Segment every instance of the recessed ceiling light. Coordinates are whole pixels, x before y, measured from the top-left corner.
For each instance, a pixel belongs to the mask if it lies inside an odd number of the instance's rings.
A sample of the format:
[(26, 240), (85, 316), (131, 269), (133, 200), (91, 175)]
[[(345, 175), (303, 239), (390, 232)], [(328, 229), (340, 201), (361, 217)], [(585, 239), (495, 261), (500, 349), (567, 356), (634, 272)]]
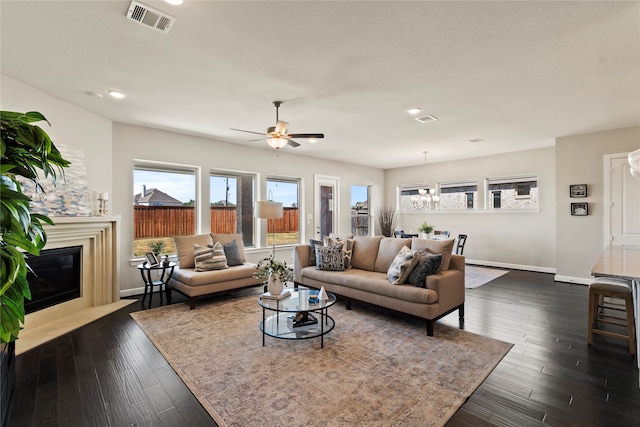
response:
[(114, 97), (112, 98), (120, 99), (124, 98), (126, 95), (123, 93), (119, 91), (113, 90), (109, 90), (108, 92), (110, 96)]
[(468, 143), (474, 143), (483, 142), (484, 140), (480, 138), (477, 138), (473, 139), (467, 140)]
[(408, 108), (407, 112), (412, 115), (414, 115), (418, 114), (421, 110), (422, 109), (418, 107), (414, 107), (409, 109)]
[(165, 0), (168, 4), (175, 5), (180, 5), (184, 3), (184, 0)]

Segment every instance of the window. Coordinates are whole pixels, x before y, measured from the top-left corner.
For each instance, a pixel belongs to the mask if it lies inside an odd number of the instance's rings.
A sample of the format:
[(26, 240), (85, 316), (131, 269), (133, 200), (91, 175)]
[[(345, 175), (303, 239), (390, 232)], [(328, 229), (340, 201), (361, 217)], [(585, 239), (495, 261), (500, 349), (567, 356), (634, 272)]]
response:
[(351, 234), (365, 236), (369, 235), (369, 225), (370, 221), (369, 208), (369, 186), (361, 186), (355, 185), (351, 187)]
[(271, 220), (267, 220), (267, 245), (276, 245), (295, 244), (300, 242), (299, 231), (299, 181), (294, 179), (267, 178), (266, 183), (266, 187), (268, 198), (274, 201), (283, 203), (283, 218)]
[(150, 251), (150, 245), (154, 245), (162, 254), (175, 253), (173, 236), (195, 234), (196, 228), (196, 215), (195, 211), (196, 197), (196, 169), (177, 165), (159, 164), (139, 162), (134, 164), (133, 178), (134, 242), (133, 252), (134, 256), (140, 256)]
[(254, 175), (231, 172), (224, 172), (212, 171), (210, 177), (210, 229), (212, 233), (241, 233), (243, 237), (243, 243), (245, 247), (254, 246), (254, 222), (253, 218), (254, 200)]
[(414, 206), (412, 201), (412, 197), (420, 195), (418, 190), (423, 189), (430, 190), (429, 186), (421, 185), (402, 185), (398, 187), (399, 193), (398, 210), (418, 210)]
[(487, 187), (490, 198), (489, 206), (493, 209), (538, 209), (538, 188), (536, 176), (521, 176), (523, 177), (499, 178), (487, 179)]
[(477, 206), (478, 190), (478, 186), (476, 182), (470, 181), (468, 182), (446, 182), (440, 184), (440, 191), (439, 208), (448, 210), (473, 209)]

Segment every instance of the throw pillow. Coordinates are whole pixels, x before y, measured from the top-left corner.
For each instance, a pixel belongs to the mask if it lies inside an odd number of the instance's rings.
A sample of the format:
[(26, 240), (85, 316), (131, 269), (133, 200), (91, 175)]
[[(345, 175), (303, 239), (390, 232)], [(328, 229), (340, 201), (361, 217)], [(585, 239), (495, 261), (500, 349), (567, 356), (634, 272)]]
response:
[(394, 285), (399, 285), (404, 283), (415, 266), (419, 259), (415, 255), (407, 246), (403, 246), (397, 254), (387, 272), (387, 275), (390, 281)]
[(310, 248), (309, 253), (309, 266), (316, 266), (316, 257), (315, 246), (318, 245), (323, 246), (323, 242), (318, 240), (310, 239), (309, 240), (309, 244)]
[(321, 246), (317, 245), (315, 246), (316, 256), (316, 269), (320, 270), (337, 271), (344, 271), (344, 263), (342, 253), (342, 244), (339, 244), (331, 246)]
[(195, 271), (206, 271), (224, 269), (228, 268), (223, 246), (220, 242), (216, 242), (212, 247), (194, 244), (194, 255)]
[(407, 282), (408, 282), (417, 287), (426, 287), (426, 277), (431, 274), (435, 274), (439, 271), (442, 261), (443, 254), (432, 254), (426, 249), (422, 250), (416, 252), (416, 258), (418, 258), (418, 263), (408, 277)]
[(343, 258), (344, 266), (345, 270), (352, 267), (352, 262), (351, 264), (354, 243), (354, 239), (344, 239), (331, 237), (325, 237), (324, 242), (324, 246), (330, 246), (335, 245), (341, 243), (343, 244)]
[(244, 263), (236, 239), (230, 242), (223, 245), (224, 252), (228, 266), (232, 266), (243, 265)]

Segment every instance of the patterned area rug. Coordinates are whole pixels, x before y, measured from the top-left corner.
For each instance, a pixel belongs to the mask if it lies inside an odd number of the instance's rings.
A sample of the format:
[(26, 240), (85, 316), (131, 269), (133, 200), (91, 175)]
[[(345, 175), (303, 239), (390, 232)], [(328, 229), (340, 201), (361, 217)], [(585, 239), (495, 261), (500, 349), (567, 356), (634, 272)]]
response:
[(476, 288), (485, 284), (491, 281), (508, 273), (510, 270), (504, 270), (467, 265), (465, 267), (465, 288), (471, 289)]
[(219, 425), (244, 427), (261, 426), (442, 426), (484, 380), (511, 348), (510, 344), (436, 323), (434, 337), (427, 337), (425, 321), (356, 304), (348, 312), (340, 301), (328, 310), (336, 323), (336, 328), (325, 337), (324, 348), (320, 348), (320, 338), (295, 341), (283, 340), (267, 337), (264, 348), (259, 324), (263, 314), (256, 300), (260, 289), (253, 288), (223, 295), (201, 303), (192, 311), (187, 304), (177, 304), (131, 314), (167, 360)]

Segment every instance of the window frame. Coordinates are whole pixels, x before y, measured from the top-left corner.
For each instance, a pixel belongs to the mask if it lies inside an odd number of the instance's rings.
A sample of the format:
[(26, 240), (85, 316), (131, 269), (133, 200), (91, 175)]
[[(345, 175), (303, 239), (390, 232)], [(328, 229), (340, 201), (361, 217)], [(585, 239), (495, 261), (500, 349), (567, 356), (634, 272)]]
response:
[[(466, 180), (461, 180), (441, 182), (437, 184), (439, 200), (439, 210), (454, 211), (470, 211), (479, 209), (480, 192), (479, 188), (480, 186), (477, 179), (468, 179)], [(461, 194), (463, 198), (463, 203), (457, 207), (443, 207), (444, 203), (443, 196), (443, 189), (451, 188), (461, 187), (464, 190), (454, 192)], [(469, 194), (472, 194), (472, 207), (469, 207)], [(462, 187), (475, 187), (475, 191), (471, 191)]]
[[(243, 238), (243, 243), (246, 248), (250, 248), (257, 247), (258, 235), (254, 220), (255, 215), (254, 208), (257, 197), (257, 190), (258, 174), (250, 172), (215, 168), (209, 169), (209, 208), (212, 209), (215, 201), (211, 199), (212, 189), (212, 178), (217, 177), (223, 178), (227, 177), (236, 179), (242, 188), (246, 191), (250, 191), (250, 200), (238, 200), (238, 184), (236, 184), (236, 227), (232, 234), (242, 234)], [(250, 183), (241, 183), (245, 179), (249, 179)], [(248, 214), (243, 214), (243, 210), (248, 210)], [(212, 217), (209, 221), (211, 228)], [(245, 185), (251, 188), (244, 188)], [(214, 230), (209, 231), (214, 232)]]
[[(539, 211), (540, 207), (539, 179), (537, 174), (523, 174), (521, 175), (503, 176), (499, 177), (485, 178), (486, 198), (487, 211), (513, 211), (517, 212), (528, 211)], [(529, 195), (518, 195), (518, 186), (523, 184), (528, 184)], [(499, 207), (495, 207), (494, 200), (494, 193), (501, 192), (501, 201)], [(505, 202), (505, 193), (513, 192), (512, 198), (513, 202), (512, 206)], [(536, 205), (531, 206), (527, 205), (530, 201)], [(519, 203), (524, 205), (520, 207), (514, 205)], [(506, 187), (504, 185), (512, 185), (512, 188)], [(510, 197), (507, 193), (506, 198)], [(501, 185), (503, 187), (494, 187)]]
[[(302, 178), (294, 177), (272, 176), (267, 175), (265, 178), (265, 190), (266, 196), (264, 200), (271, 200), (270, 189), (270, 183), (276, 183), (278, 182), (297, 185), (296, 193), (297, 197), (296, 206), (285, 206), (283, 201), (283, 211), (287, 208), (293, 208), (297, 209), (297, 220), (298, 228), (297, 232), (298, 236), (297, 241), (293, 242), (275, 243), (275, 245), (270, 243), (271, 235), (269, 232), (269, 228), (268, 219), (264, 227), (265, 233), (260, 233), (264, 235), (264, 244), (260, 247), (267, 248), (274, 246), (278, 248), (299, 244), (302, 242), (303, 234), (301, 217), (302, 219), (302, 209), (300, 205), (301, 204), (303, 183)], [(276, 195), (273, 195), (274, 200), (272, 201), (281, 202), (276, 197)]]

